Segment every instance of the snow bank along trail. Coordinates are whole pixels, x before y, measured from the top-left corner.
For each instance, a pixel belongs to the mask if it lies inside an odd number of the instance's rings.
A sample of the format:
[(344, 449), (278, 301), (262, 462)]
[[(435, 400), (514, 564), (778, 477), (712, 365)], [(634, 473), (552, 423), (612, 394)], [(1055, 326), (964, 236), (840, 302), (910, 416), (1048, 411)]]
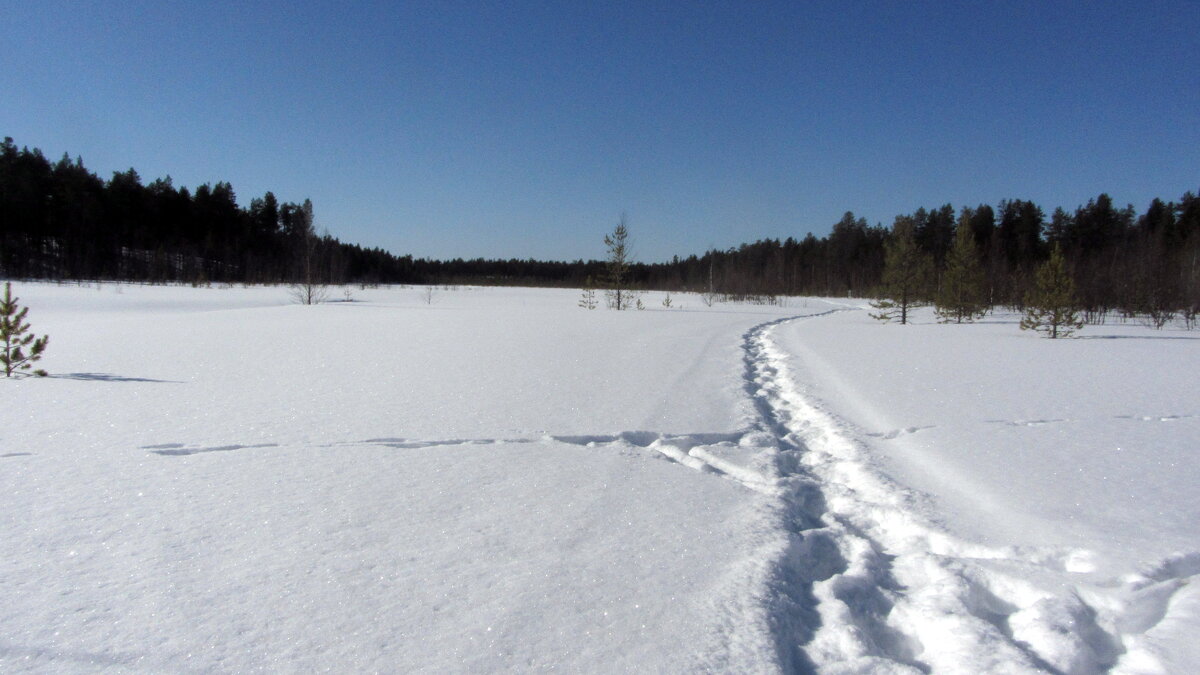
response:
[(775, 552), (768, 576), (767, 615), (782, 670), (792, 672), (982, 673), (1001, 672), (1095, 673), (1114, 669), (1120, 672), (1167, 672), (1151, 651), (1141, 648), (1139, 635), (1163, 620), (1172, 599), (1181, 611), (1198, 603), (1186, 590), (1188, 577), (1200, 571), (1200, 560), (1185, 555), (1162, 569), (1126, 577), (1119, 588), (1096, 588), (1071, 578), (1092, 571), (1086, 550), (983, 546), (950, 535), (921, 517), (923, 496), (893, 482), (873, 465), (868, 454), (836, 418), (803, 399), (788, 368), (788, 357), (772, 340), (772, 331), (781, 323), (833, 314), (780, 319), (759, 325), (744, 334), (745, 388), (754, 408), (745, 433), (710, 439), (659, 437), (642, 443), (684, 465), (720, 474), (778, 498), (777, 518), (789, 541)]

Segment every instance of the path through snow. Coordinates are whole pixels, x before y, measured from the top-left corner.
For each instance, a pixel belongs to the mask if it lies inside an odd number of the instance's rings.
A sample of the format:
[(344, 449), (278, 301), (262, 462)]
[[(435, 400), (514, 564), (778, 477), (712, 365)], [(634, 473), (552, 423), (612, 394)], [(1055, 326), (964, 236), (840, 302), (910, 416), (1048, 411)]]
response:
[[(844, 425), (800, 395), (786, 355), (772, 340), (772, 331), (782, 323), (829, 316), (839, 310), (761, 323), (743, 336), (746, 392), (754, 404), (755, 417), (738, 433), (682, 436), (633, 431), (612, 436), (555, 437), (559, 441), (589, 445), (623, 444), (645, 447), (687, 467), (720, 475), (778, 500), (777, 518), (790, 541), (772, 563), (768, 616), (781, 668), (786, 672), (870, 672), (923, 673), (1042, 672), (1078, 674), (1105, 672), (1167, 672), (1152, 651), (1141, 648), (1139, 636), (1165, 619), (1174, 600), (1181, 615), (1198, 603), (1187, 583), (1200, 571), (1200, 554), (1190, 554), (1168, 559), (1157, 569), (1127, 575), (1118, 582), (1096, 586), (1081, 577), (1094, 570), (1088, 549), (986, 546), (953, 537), (919, 515), (924, 496), (895, 483), (876, 468)], [(928, 427), (912, 427), (876, 435), (885, 441), (921, 431)], [(1040, 426), (1056, 419), (1004, 423)]]
[[(768, 487), (780, 497), (783, 522), (793, 541), (777, 565), (779, 595), (772, 612), (781, 664), (786, 671), (859, 672), (1027, 672), (1096, 673), (1115, 667), (1120, 672), (1166, 672), (1152, 650), (1143, 647), (1141, 635), (1165, 619), (1173, 601), (1179, 621), (1194, 615), (1197, 598), (1188, 581), (1200, 571), (1200, 554), (1187, 554), (1166, 560), (1158, 569), (1132, 574), (1099, 588), (1081, 577), (1093, 569), (1089, 550), (983, 546), (951, 536), (920, 516), (922, 496), (893, 482), (879, 471), (840, 422), (802, 397), (788, 365), (789, 357), (771, 339), (776, 326), (801, 318), (770, 321), (751, 330), (744, 337), (747, 388), (760, 415), (740, 444), (761, 448), (743, 471), (725, 471), (745, 483)], [(711, 454), (702, 446), (686, 450), (690, 458), (704, 460)], [(911, 427), (883, 438), (921, 431)]]

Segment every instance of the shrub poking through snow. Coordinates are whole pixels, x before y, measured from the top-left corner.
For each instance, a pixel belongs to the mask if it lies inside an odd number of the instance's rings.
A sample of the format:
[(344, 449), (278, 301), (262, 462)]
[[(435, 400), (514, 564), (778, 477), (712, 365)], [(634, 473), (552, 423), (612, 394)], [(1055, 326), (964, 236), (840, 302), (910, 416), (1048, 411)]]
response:
[(1049, 338), (1067, 337), (1082, 327), (1074, 295), (1075, 291), (1074, 283), (1067, 271), (1064, 258), (1059, 246), (1056, 244), (1049, 259), (1038, 268), (1035, 281), (1036, 285), (1026, 298), (1027, 310), (1020, 324), (1021, 329), (1043, 332)]
[[(29, 331), (30, 325), (24, 322), (29, 308), (21, 308), (17, 303), (18, 298), (13, 297), (11, 293), (11, 283), (6, 282), (4, 297), (0, 302), (0, 342), (2, 346), (0, 353), (0, 363), (3, 367), (5, 376), (10, 377), (15, 374), (24, 374), (32, 368), (32, 364), (40, 359), (48, 342), (48, 335), (37, 338)], [(38, 369), (33, 374), (45, 377), (46, 371)]]
[(587, 276), (579, 303), (577, 304), (581, 307), (590, 310), (596, 309), (597, 305), (594, 283), (591, 276)]

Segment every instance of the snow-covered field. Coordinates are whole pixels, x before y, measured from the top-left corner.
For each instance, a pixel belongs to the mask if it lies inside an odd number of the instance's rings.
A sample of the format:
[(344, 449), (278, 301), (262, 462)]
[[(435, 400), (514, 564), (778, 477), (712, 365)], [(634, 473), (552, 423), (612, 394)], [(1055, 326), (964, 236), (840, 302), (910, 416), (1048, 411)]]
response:
[(0, 671), (231, 672), (235, 671), (444, 672), (550, 669), (595, 672), (1190, 672), (1200, 669), (1200, 592), (1192, 582), (1200, 570), (1200, 389), (1200, 334), (1129, 326), (1087, 327), (1078, 339), (1051, 342), (1017, 330), (1015, 317), (1000, 315), (970, 326), (877, 324), (857, 301), (789, 299), (784, 307), (702, 303), (696, 297), (672, 296), (679, 308), (665, 310), (651, 293), (642, 312), (584, 311), (575, 291), (464, 288), (436, 290), (429, 305), (418, 288), (354, 289), (354, 301), (298, 307), (281, 288), (79, 287), (16, 283), (35, 331), (52, 339), (42, 364), (54, 377), (0, 382)]

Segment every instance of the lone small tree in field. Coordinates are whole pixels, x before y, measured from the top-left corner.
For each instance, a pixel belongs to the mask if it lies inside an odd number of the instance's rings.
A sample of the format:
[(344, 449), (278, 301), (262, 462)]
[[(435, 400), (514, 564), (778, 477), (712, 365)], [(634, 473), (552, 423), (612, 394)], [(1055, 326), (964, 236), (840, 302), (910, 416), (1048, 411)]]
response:
[(306, 305), (321, 304), (326, 300), (328, 293), (328, 286), (321, 277), (319, 256), (322, 243), (315, 230), (312, 200), (306, 199), (302, 206), (293, 212), (293, 234), (297, 239), (298, 269), (299, 279), (291, 285), (291, 294), (297, 303)]
[(942, 283), (935, 300), (935, 308), (940, 321), (944, 323), (953, 322), (960, 323), (971, 322), (985, 314), (988, 308), (985, 298), (984, 277), (969, 218), (964, 214), (957, 227), (953, 246), (947, 257), (945, 270), (942, 277)]
[[(24, 321), (29, 309), (19, 307), (17, 300), (11, 293), (11, 283), (6, 282), (4, 297), (0, 302), (0, 342), (2, 346), (0, 353), (0, 364), (4, 369), (5, 377), (11, 377), (15, 374), (22, 374), (32, 368), (32, 364), (40, 359), (48, 342), (48, 335), (37, 338), (29, 331), (30, 325)], [(38, 369), (33, 374), (46, 377), (46, 371)]]
[(608, 250), (607, 262), (604, 279), (603, 278), (607, 303), (610, 308), (618, 310), (628, 309), (634, 300), (634, 294), (629, 284), (629, 271), (631, 254), (628, 247), (628, 232), (626, 218), (623, 214), (613, 233), (605, 235), (604, 242)]
[(1065, 260), (1060, 247), (1056, 244), (1048, 260), (1038, 268), (1035, 280), (1035, 287), (1026, 297), (1027, 311), (1020, 324), (1022, 330), (1035, 330), (1046, 334), (1050, 338), (1067, 337), (1082, 327), (1083, 323), (1079, 318), (1075, 294), (1075, 285), (1066, 268)]
[(929, 255), (920, 249), (916, 241), (913, 225), (910, 221), (897, 219), (891, 238), (885, 244), (885, 258), (882, 279), (882, 290), (880, 299), (870, 304), (879, 312), (870, 316), (885, 322), (899, 317), (900, 324), (907, 324), (909, 311), (926, 292), (932, 273), (932, 261)]
[(597, 307), (594, 284), (591, 276), (587, 276), (578, 305), (584, 309), (593, 310)]

